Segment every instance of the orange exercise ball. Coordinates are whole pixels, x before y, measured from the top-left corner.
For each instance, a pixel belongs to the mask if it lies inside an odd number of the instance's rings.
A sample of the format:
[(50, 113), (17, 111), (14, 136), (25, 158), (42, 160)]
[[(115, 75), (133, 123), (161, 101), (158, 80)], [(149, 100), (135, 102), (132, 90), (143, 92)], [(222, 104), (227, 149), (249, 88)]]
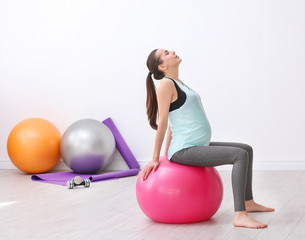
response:
[(7, 144), (7, 148), (9, 156), (14, 165), (19, 169), (24, 172), (32, 174), (47, 172), (57, 165), (60, 158), (60, 144), (61, 136), (60, 132), (53, 124), (46, 120), (39, 118), (31, 118), (22, 121), (15, 126), (10, 133)]

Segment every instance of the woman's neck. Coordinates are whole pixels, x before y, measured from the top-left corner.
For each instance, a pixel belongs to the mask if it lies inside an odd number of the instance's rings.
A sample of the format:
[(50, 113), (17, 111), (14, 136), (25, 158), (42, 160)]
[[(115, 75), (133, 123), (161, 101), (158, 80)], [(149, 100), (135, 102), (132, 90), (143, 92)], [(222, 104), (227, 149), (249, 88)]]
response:
[(176, 80), (180, 82), (179, 78), (179, 74), (178, 70), (174, 70), (176, 71), (170, 71), (165, 73), (165, 76), (167, 77), (174, 78), (172, 79)]

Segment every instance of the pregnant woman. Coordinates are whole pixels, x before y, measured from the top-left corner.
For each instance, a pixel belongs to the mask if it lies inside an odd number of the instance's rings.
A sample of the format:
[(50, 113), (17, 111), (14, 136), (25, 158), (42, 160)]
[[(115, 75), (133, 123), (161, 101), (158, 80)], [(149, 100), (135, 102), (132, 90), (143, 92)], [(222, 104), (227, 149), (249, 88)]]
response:
[[(165, 155), (168, 155), (169, 160), (176, 163), (185, 165), (207, 167), (213, 167), (226, 164), (232, 164), (232, 183), (235, 211), (233, 221), (233, 225), (237, 227), (260, 228), (266, 228), (267, 224), (262, 223), (250, 217), (246, 212), (263, 212), (274, 211), (274, 209), (260, 205), (253, 200), (252, 187), (252, 177), (253, 151), (251, 146), (242, 143), (210, 142), (211, 136), (211, 128), (202, 105), (200, 97), (195, 91), (179, 79), (179, 66), (182, 60), (176, 55), (174, 51), (169, 51), (165, 49), (155, 49), (148, 55), (147, 64), (149, 71), (146, 81), (147, 91), (147, 100), (146, 104), (148, 119), (151, 127), (156, 130), (155, 145), (152, 160), (144, 167), (142, 175), (145, 181), (151, 170), (156, 171), (159, 165), (159, 159), (161, 147), (167, 130), (167, 135), (165, 149)], [(157, 95), (152, 76), (157, 80), (161, 80)], [(158, 126), (156, 122), (158, 115)]]

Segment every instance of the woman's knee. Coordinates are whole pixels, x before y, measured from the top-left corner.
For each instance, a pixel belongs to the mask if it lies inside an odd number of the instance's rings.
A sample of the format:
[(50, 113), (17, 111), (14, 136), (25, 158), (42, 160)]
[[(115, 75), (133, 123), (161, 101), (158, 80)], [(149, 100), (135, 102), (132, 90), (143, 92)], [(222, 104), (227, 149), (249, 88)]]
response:
[(253, 154), (253, 150), (252, 146), (251, 146), (247, 144), (242, 144), (242, 149), (246, 150), (248, 154), (250, 162), (251, 160), (252, 162)]
[(236, 150), (236, 155), (235, 159), (236, 157), (235, 161), (241, 161), (247, 165), (248, 166), (250, 158), (249, 159), (249, 154), (247, 150), (240, 148)]
[(253, 155), (253, 150), (252, 146), (251, 146), (247, 144), (245, 144), (245, 149), (248, 153), (249, 155)]

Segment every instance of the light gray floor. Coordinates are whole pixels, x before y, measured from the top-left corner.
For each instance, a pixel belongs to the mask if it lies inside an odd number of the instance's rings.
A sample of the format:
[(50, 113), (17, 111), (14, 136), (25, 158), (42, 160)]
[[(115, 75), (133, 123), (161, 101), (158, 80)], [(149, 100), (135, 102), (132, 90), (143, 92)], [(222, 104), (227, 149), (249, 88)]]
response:
[(81, 188), (69, 190), (65, 187), (43, 183), (32, 182), (29, 175), (24, 174), (17, 170), (0, 170), (0, 239), (74, 239), (114, 239), (151, 239), (156, 240), (193, 239), (223, 239), (228, 240), (232, 239), (243, 240), (253, 239), (258, 240), (305, 239), (305, 171), (254, 171), (253, 178), (254, 199), (259, 203), (276, 208), (274, 213), (249, 213), (260, 221), (270, 224), (268, 228), (263, 230), (240, 228), (234, 228), (232, 224), (233, 210), (233, 202), (231, 184), (230, 171), (220, 171), (224, 186), (224, 195), (222, 205), (214, 217), (208, 221), (191, 224), (162, 224), (151, 221), (143, 214), (138, 206), (135, 193), (135, 188), (137, 177), (129, 177), (115, 180), (93, 183), (90, 188)]

